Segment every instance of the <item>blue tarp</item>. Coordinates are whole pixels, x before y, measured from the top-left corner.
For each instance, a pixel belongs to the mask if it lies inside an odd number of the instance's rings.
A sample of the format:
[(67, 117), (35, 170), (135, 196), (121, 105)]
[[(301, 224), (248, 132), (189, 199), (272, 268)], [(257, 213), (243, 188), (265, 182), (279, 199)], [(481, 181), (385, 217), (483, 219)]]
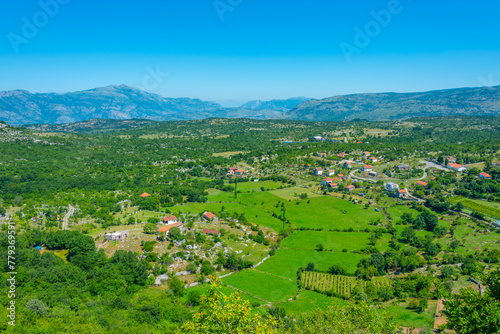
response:
[(36, 249), (41, 250), (41, 246), (37, 246)]

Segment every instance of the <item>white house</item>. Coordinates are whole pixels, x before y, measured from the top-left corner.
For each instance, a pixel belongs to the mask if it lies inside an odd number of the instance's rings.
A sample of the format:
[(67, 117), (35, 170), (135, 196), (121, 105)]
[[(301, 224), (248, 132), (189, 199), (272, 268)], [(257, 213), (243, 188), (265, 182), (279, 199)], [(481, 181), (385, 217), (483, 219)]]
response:
[(372, 171), (373, 166), (369, 165), (363, 165), (362, 170), (364, 172), (368, 172)]
[(386, 184), (386, 190), (390, 191), (391, 192), (395, 191), (396, 189), (399, 190), (399, 185), (395, 183), (391, 182), (390, 182)]
[(447, 168), (461, 172), (467, 169), (468, 168), (464, 166), (459, 164), (453, 163), (448, 163)]
[(314, 174), (317, 175), (322, 175), (323, 173), (323, 171), (321, 167), (317, 167), (316, 169), (315, 167)]
[(327, 170), (327, 176), (331, 176), (335, 175), (335, 170)]
[(170, 215), (170, 216), (163, 218), (163, 223), (168, 225), (177, 223), (178, 222), (177, 217), (173, 216), (175, 215)]

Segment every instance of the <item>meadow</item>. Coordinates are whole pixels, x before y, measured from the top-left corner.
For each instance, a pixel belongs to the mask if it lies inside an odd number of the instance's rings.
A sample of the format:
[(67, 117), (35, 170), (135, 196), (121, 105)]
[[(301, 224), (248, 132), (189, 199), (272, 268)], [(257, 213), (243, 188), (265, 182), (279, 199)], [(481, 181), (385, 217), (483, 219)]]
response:
[(326, 270), (335, 264), (340, 266), (347, 270), (350, 275), (354, 275), (357, 268), (357, 265), (362, 258), (367, 257), (367, 255), (338, 252), (317, 251), (305, 250), (283, 249), (277, 250), (275, 255), (270, 258), (257, 268), (260, 271), (282, 276), (294, 280), (297, 278), (297, 272), (300, 267), (306, 267), (310, 263), (314, 263), (318, 270)]
[(246, 292), (252, 296), (255, 296), (269, 302), (277, 302), (286, 300), (296, 295), (298, 291), (296, 280), (289, 280), (264, 273), (252, 269), (248, 269), (236, 273), (222, 279), (223, 284), (226, 284)]

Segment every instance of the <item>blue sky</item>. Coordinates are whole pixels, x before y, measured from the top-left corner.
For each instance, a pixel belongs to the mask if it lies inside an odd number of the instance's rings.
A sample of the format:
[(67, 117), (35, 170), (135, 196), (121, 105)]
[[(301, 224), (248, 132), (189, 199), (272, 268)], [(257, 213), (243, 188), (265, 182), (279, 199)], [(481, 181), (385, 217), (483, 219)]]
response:
[(500, 4), (497, 0), (471, 1), (394, 0), (348, 1), (316, 0), (307, 1), (257, 0), (162, 0), (122, 1), (68, 0), (20, 0), (1, 2), (0, 7), (0, 90), (25, 89), (34, 92), (63, 92), (81, 90), (113, 84), (125, 84), (170, 97), (194, 97), (206, 100), (237, 100), (284, 98), (298, 96), (321, 98), (341, 94), (390, 91), (401, 92), (500, 84), (500, 21), (498, 17)]

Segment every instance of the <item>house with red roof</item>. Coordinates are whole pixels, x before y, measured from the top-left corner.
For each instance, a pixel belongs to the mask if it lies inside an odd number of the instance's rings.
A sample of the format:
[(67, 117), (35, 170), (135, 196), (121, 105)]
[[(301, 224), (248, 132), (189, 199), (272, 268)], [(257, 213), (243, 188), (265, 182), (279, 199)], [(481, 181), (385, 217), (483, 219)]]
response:
[(173, 215), (170, 215), (164, 218), (163, 219), (163, 223), (169, 225), (178, 223), (178, 221), (177, 217)]
[(316, 169), (315, 167), (314, 174), (317, 175), (322, 175), (323, 173), (323, 171), (321, 167), (317, 167)]
[(139, 196), (143, 198), (151, 196), (151, 195), (147, 193), (143, 193)]
[(331, 176), (335, 175), (335, 170), (331, 169), (326, 171), (327, 175), (327, 176)]
[(350, 192), (354, 190), (355, 188), (355, 186), (353, 185), (348, 185), (350, 186), (346, 186), (344, 189), (345, 191)]
[(343, 158), (349, 154), (346, 153), (342, 153), (338, 154), (338, 157)]
[(484, 172), (481, 172), (479, 175), (480, 178), (488, 179), (492, 179), (492, 176)]
[(343, 167), (346, 168), (352, 168), (352, 162), (350, 161), (345, 161)]
[(372, 153), (366, 151), (361, 154), (366, 158), (370, 156), (371, 154)]
[(379, 160), (375, 157), (368, 157), (368, 161), (369, 160), (373, 163), (379, 162), (377, 161)]
[(220, 237), (221, 233), (219, 230), (208, 229), (204, 229), (201, 231), (205, 234), (217, 235), (215, 236)]
[(319, 153), (318, 156), (322, 158), (326, 158), (327, 154), (325, 153)]
[(449, 156), (445, 159), (447, 159), (449, 163), (456, 163), (456, 158), (452, 156)]
[(176, 223), (162, 227), (160, 228), (156, 231), (158, 236), (162, 234), (167, 235), (168, 235), (169, 231), (174, 227), (178, 227), (182, 225), (180, 224), (182, 223), (178, 222)]
[(408, 198), (408, 191), (405, 189), (398, 189), (398, 197), (403, 199)]
[(372, 165), (363, 165), (362, 170), (364, 172), (368, 172), (372, 171), (373, 167)]
[(424, 187), (427, 187), (428, 185), (429, 184), (423, 181), (420, 180), (416, 182), (416, 185), (420, 185)]
[(459, 164), (453, 163), (448, 163), (447, 168), (461, 172), (467, 169), (465, 166)]
[(326, 178), (322, 180), (322, 185), (326, 186), (327, 185), (334, 182), (336, 180), (333, 178)]
[(203, 218), (208, 221), (218, 221), (218, 217), (214, 214), (210, 212), (209, 213), (208, 211), (203, 214)]

